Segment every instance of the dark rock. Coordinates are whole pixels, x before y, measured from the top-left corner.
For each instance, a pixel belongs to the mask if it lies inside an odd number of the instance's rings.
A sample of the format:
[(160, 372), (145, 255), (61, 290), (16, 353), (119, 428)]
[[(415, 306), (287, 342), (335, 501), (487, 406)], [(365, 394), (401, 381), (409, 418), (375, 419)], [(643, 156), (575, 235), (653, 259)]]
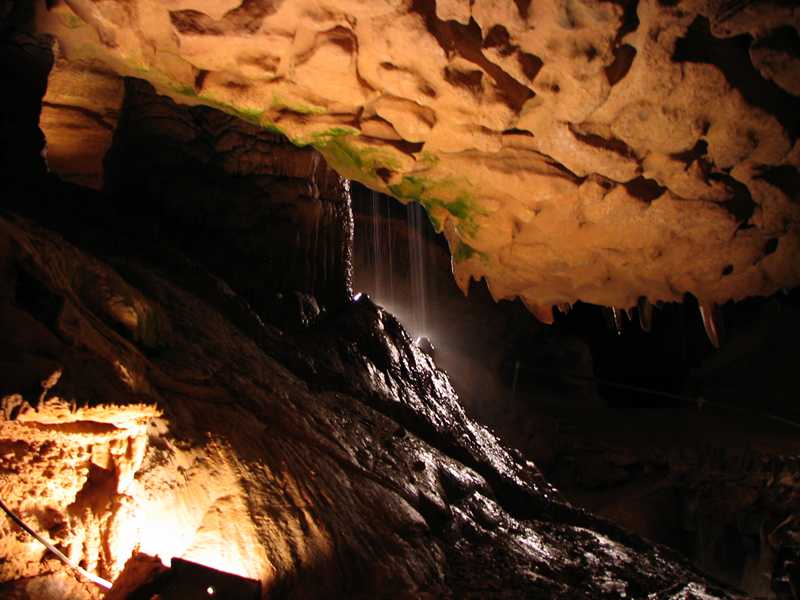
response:
[[(522, 463), (488, 432), (465, 416), (446, 378), (386, 313), (367, 301), (348, 304), (295, 335), (275, 336), (262, 324), (261, 335), (246, 336), (213, 307), (218, 288), (180, 274), (177, 278), (202, 284), (188, 291), (132, 259), (124, 260), (126, 277), (46, 231), (23, 221), (0, 220), (0, 233), (20, 247), (19, 256), (5, 259), (34, 265), (38, 284), (64, 303), (58, 320), (31, 330), (27, 321), (3, 320), (11, 361), (24, 364), (17, 330), (37, 332), (26, 340), (28, 350), (50, 346), (54, 358), (64, 365), (65, 394), (87, 410), (126, 411), (142, 402), (158, 404), (164, 411), (161, 425), (151, 429), (149, 449), (137, 467), (137, 487), (128, 489), (140, 511), (152, 510), (152, 502), (175, 499), (205, 525), (188, 536), (225, 537), (229, 523), (236, 523), (238, 535), (258, 540), (246, 561), (252, 568), (261, 563), (260, 547), (271, 549), (263, 558), (270, 574), (260, 577), (266, 593), (294, 597), (396, 597), (419, 596), (474, 598), (603, 598), (624, 592), (630, 597), (680, 597), (691, 592), (718, 599), (734, 596), (707, 584), (703, 576), (675, 555), (562, 502), (531, 463)], [(85, 297), (72, 289), (76, 274), (90, 266), (113, 289), (125, 288), (168, 316), (171, 342), (163, 353), (143, 354), (144, 341), (114, 332), (112, 322), (94, 317)], [(115, 518), (99, 529), (91, 521), (81, 525), (110, 541), (128, 517), (116, 507)], [(109, 541), (107, 558), (87, 557), (109, 572), (118, 544)], [(220, 485), (219, 498), (185, 494), (198, 484), (211, 491)], [(20, 487), (16, 492), (51, 503), (46, 494)], [(396, 439), (390, 458), (379, 448), (385, 439)], [(49, 414), (55, 407), (49, 399), (33, 419)], [(202, 457), (191, 469), (176, 468), (192, 456)], [(113, 486), (105, 490), (112, 507), (120, 500)], [(412, 484), (407, 478), (417, 463), (424, 466)], [(49, 450), (26, 467), (33, 474)], [(14, 438), (8, 422), (2, 422), (4, 439)], [(6, 299), (0, 313), (15, 310)], [(25, 485), (47, 485), (40, 477)], [(235, 552), (238, 542), (229, 541), (225, 547)], [(112, 367), (118, 362), (127, 366), (125, 373)], [(71, 358), (81, 346), (81, 361)], [(319, 375), (304, 380), (313, 367)], [(202, 299), (209, 289), (212, 305)], [(407, 434), (392, 438), (401, 427)]]
[(124, 104), (111, 149), (106, 158), (106, 190), (120, 219), (134, 228), (151, 230), (156, 238), (166, 240), (225, 280), (237, 292), (266, 315), (274, 294), (296, 291), (314, 296), (324, 304), (338, 305), (350, 298), (350, 240), (353, 232), (347, 186), (312, 148), (297, 148), (283, 138), (221, 112), (203, 107), (188, 108), (156, 94), (148, 83), (132, 79), (126, 80)]

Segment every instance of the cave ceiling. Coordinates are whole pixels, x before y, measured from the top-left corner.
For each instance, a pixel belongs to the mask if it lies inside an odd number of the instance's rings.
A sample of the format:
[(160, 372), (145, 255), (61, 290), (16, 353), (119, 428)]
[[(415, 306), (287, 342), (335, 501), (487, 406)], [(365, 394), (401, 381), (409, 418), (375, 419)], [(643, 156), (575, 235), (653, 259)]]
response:
[(82, 147), (100, 169), (102, 151), (109, 146), (122, 91), (118, 76), (143, 78), (179, 103), (211, 106), (285, 135), (295, 144), (315, 146), (338, 173), (401, 200), (420, 202), (450, 243), (455, 280), (466, 290), (470, 280), (484, 278), (495, 299), (520, 297), (543, 321), (552, 318), (552, 307), (584, 301), (627, 309), (641, 300), (677, 301), (690, 292), (705, 306), (796, 286), (800, 278), (800, 207), (798, 200), (800, 95), (799, 8), (791, 2), (680, 1), (372, 0), (169, 0), (69, 0), (38, 8), (37, 30), (54, 35), (56, 60), (42, 116), (52, 166), (58, 162), (58, 122), (48, 110), (70, 104), (80, 107), (78, 117), (99, 125)]

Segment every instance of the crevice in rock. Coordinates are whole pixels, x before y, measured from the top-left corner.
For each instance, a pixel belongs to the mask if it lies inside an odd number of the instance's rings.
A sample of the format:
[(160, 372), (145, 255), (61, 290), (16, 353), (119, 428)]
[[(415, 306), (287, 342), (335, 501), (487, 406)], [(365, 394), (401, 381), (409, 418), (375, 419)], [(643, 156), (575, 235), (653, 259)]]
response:
[(639, 176), (628, 182), (622, 184), (630, 195), (641, 201), (649, 204), (654, 200), (664, 194), (668, 189), (658, 184), (655, 180), (646, 178), (642, 176)]
[(635, 152), (626, 143), (621, 140), (614, 138), (609, 139), (593, 133), (586, 133), (578, 131), (574, 125), (570, 124), (570, 131), (579, 142), (586, 144), (590, 146), (613, 152), (627, 159), (637, 160)]
[(483, 48), (496, 48), (500, 55), (506, 57), (516, 53), (519, 66), (526, 77), (532, 81), (536, 76), (544, 63), (535, 55), (521, 50), (518, 46), (511, 43), (509, 34), (506, 28), (501, 25), (495, 25), (489, 32), (483, 42)]
[(99, 435), (116, 433), (122, 430), (113, 424), (104, 422), (83, 420), (64, 423), (46, 423), (26, 420), (21, 422), (24, 426), (44, 431), (54, 431), (67, 434), (82, 434)]
[(209, 74), (209, 70), (199, 69), (195, 77), (194, 87), (196, 93), (200, 93), (204, 86), (205, 80)]
[(518, 82), (506, 72), (486, 58), (482, 53), (483, 41), (480, 28), (475, 20), (471, 19), (469, 25), (463, 25), (454, 21), (443, 21), (436, 16), (435, 0), (413, 0), (411, 10), (419, 14), (424, 19), (427, 29), (435, 38), (448, 57), (455, 55), (475, 64), (492, 78), (508, 104), (515, 112), (519, 112), (525, 102), (534, 95), (533, 91)]
[(483, 90), (482, 83), (483, 75), (483, 71), (475, 69), (470, 71), (460, 70), (447, 66), (444, 70), (444, 79), (453, 86), (462, 88), (468, 91), (475, 97), (481, 97)]
[(800, 35), (796, 29), (787, 25), (775, 29), (771, 31), (765, 36), (758, 39), (753, 42), (753, 48), (758, 48), (765, 47), (785, 53), (796, 57), (800, 57)]
[(359, 138), (365, 141), (373, 140), (378, 143), (384, 146), (390, 146), (406, 154), (411, 155), (421, 152), (425, 142), (412, 142), (405, 140), (390, 140), (374, 138), (363, 135)]
[(711, 34), (708, 19), (699, 15), (691, 24), (685, 36), (677, 40), (672, 60), (678, 62), (692, 62), (712, 64), (721, 70), (730, 85), (740, 92), (746, 102), (767, 112), (775, 117), (787, 131), (793, 142), (800, 136), (800, 98), (794, 97), (772, 81), (763, 77), (751, 62), (749, 51), (752, 40), (751, 35), (740, 35), (729, 38), (717, 38)]
[(618, 5), (623, 7), (623, 11), (622, 22), (614, 41), (614, 47), (618, 46), (626, 35), (638, 29), (640, 22), (638, 15), (638, 6), (639, 0), (610, 0)]
[(796, 167), (789, 165), (782, 165), (764, 168), (755, 178), (761, 179), (778, 188), (792, 201), (796, 203), (800, 203), (800, 172)]
[(611, 65), (605, 68), (605, 73), (609, 84), (613, 86), (625, 77), (629, 71), (636, 56), (636, 50), (632, 45), (624, 44), (614, 49), (614, 60)]
[(503, 131), (502, 133), (505, 135), (517, 135), (534, 138), (535, 137), (533, 133), (527, 130), (515, 128), (511, 128)]
[(554, 158), (545, 154), (539, 153), (542, 158), (546, 161), (548, 165), (558, 170), (568, 179), (579, 185), (586, 180), (590, 176), (579, 176)]
[(392, 171), (385, 167), (380, 167), (375, 170), (375, 174), (385, 183), (387, 183), (391, 177)]
[(300, 65), (306, 62), (325, 44), (331, 44), (338, 47), (345, 53), (351, 55), (355, 54), (357, 50), (357, 40), (352, 31), (342, 26), (337, 26), (329, 30), (316, 33), (314, 44), (304, 52), (294, 56), (295, 65)]
[(687, 167), (696, 161), (701, 159), (706, 155), (708, 146), (707, 141), (700, 139), (691, 149), (681, 152), (674, 153), (669, 155), (672, 159), (685, 163)]
[(204, 13), (191, 9), (170, 11), (170, 19), (171, 23), (180, 34), (187, 35), (222, 35), (224, 32), (220, 24)]
[(498, 52), (503, 56), (507, 56), (512, 55), (516, 47), (510, 43), (509, 34), (507, 30), (504, 26), (497, 24), (492, 27), (486, 36), (483, 41), (483, 48), (497, 48)]
[(276, 12), (279, 4), (273, 1), (251, 0), (243, 0), (239, 6), (229, 11), (218, 21), (203, 12), (191, 9), (170, 11), (170, 19), (174, 27), (182, 34), (205, 35), (223, 35), (231, 31), (245, 33), (255, 33), (259, 29), (264, 18)]
[(519, 64), (526, 77), (533, 81), (540, 70), (543, 66), (543, 62), (540, 58), (533, 54), (521, 51), (520, 50), (517, 54)]
[(518, 13), (522, 20), (527, 21), (529, 15), (529, 11), (532, 0), (514, 0)]
[[(111, 552), (108, 546), (108, 533), (105, 529), (106, 521), (103, 515), (108, 515), (117, 495), (118, 475), (112, 465), (111, 469), (103, 468), (93, 462), (89, 462), (87, 476), (83, 486), (75, 497), (74, 502), (67, 507), (67, 513), (86, 530), (86, 538), (83, 542), (81, 567), (90, 570), (97, 570), (102, 575), (106, 577), (110, 575)], [(98, 562), (97, 568), (88, 564), (87, 557)]]
[(765, 257), (772, 254), (777, 250), (779, 242), (778, 238), (770, 238), (765, 244), (763, 253)]
[(745, 226), (752, 216), (756, 208), (756, 204), (747, 186), (729, 175), (716, 172), (708, 175), (709, 180), (722, 182), (728, 188), (731, 193), (730, 199), (719, 204), (731, 213), (741, 225)]
[(242, 0), (239, 6), (234, 8), (224, 15), (223, 20), (234, 25), (236, 31), (246, 31), (254, 34), (260, 27), (264, 18), (275, 13), (283, 2), (279, 0)]

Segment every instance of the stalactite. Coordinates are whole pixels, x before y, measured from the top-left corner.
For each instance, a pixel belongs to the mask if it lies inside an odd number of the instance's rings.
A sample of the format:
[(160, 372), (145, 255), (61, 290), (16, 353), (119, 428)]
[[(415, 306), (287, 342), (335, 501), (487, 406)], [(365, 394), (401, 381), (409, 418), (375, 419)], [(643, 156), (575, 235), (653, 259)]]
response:
[(638, 305), (638, 316), (641, 329), (646, 332), (650, 332), (652, 328), (653, 306), (647, 299), (645, 296), (639, 298)]
[(721, 314), (718, 308), (715, 304), (700, 301), (699, 305), (699, 309), (704, 328), (710, 342), (715, 348), (719, 349), (722, 335), (722, 325)]

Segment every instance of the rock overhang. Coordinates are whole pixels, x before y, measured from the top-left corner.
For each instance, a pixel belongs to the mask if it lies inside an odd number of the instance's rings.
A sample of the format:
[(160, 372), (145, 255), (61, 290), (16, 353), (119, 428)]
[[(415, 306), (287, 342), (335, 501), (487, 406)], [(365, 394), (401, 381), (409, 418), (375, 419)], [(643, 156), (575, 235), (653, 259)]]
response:
[(314, 146), (340, 174), (406, 202), (419, 201), (450, 244), (456, 281), (465, 290), (471, 278), (484, 278), (495, 299), (520, 297), (542, 320), (552, 319), (551, 307), (581, 301), (626, 308), (636, 306), (641, 298), (674, 302), (690, 292), (705, 306), (794, 286), (800, 281), (800, 210), (797, 187), (800, 102), (791, 84), (798, 65), (789, 45), (774, 40), (797, 37), (798, 17), (793, 8), (777, 4), (741, 5), (712, 0), (672, 4), (657, 2), (395, 2), (207, 2), (187, 0), (167, 4), (69, 1), (38, 12), (38, 29), (55, 35), (61, 58), (71, 64), (99, 65), (119, 75), (143, 78), (179, 103), (211, 106), (287, 136), (294, 144)]

